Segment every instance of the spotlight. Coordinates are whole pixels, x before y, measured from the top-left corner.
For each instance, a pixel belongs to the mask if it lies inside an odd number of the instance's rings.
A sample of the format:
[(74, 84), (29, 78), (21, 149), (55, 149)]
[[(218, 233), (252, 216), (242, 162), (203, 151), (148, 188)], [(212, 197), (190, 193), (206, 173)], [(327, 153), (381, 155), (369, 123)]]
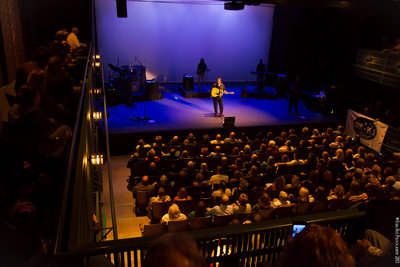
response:
[(96, 95), (100, 95), (102, 90), (101, 88), (93, 88), (92, 92)]
[(95, 67), (100, 67), (101, 63), (99, 62), (95, 62)]
[(244, 8), (244, 4), (243, 2), (231, 1), (233, 2), (228, 2), (224, 3), (224, 9), (227, 10), (243, 10)]
[(99, 60), (101, 57), (100, 55), (95, 55), (95, 59)]
[(103, 165), (103, 155), (101, 154), (92, 154), (91, 157), (91, 161), (92, 165)]

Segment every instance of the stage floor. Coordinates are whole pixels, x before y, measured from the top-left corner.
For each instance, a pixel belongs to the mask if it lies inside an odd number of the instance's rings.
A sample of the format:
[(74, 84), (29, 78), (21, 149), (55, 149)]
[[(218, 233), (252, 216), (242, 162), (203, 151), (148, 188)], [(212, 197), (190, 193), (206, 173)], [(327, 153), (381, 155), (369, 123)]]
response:
[[(211, 98), (184, 98), (177, 90), (178, 85), (174, 86), (169, 85), (168, 88), (160, 85), (160, 91), (164, 93), (164, 98), (159, 100), (133, 103), (135, 105), (128, 107), (124, 104), (106, 108), (109, 114), (108, 121), (109, 133), (114, 134), (179, 130), (204, 129), (212, 129), (223, 128), (223, 119), (219, 117), (214, 117), (213, 102)], [(292, 112), (288, 112), (288, 103), (286, 99), (268, 100), (270, 99), (256, 99), (252, 98), (242, 99), (240, 95), (243, 85), (227, 85), (227, 91), (231, 91), (235, 93), (234, 95), (224, 95), (223, 100), (225, 117), (235, 116), (235, 127), (248, 127), (291, 124), (322, 123), (336, 122), (340, 120), (334, 116), (327, 117), (317, 112), (309, 110), (302, 101), (299, 101), (299, 114)], [(137, 120), (133, 117), (145, 117), (151, 117), (148, 121)], [(251, 90), (251, 86), (247, 86), (248, 90)]]

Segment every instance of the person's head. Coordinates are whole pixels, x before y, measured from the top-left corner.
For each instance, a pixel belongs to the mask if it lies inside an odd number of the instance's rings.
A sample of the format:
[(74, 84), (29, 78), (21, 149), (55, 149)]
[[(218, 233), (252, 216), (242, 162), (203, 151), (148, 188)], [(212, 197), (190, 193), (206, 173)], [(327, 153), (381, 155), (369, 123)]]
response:
[(61, 57), (55, 56), (51, 56), (48, 62), (47, 71), (54, 74), (59, 73), (63, 68), (63, 61)]
[(278, 176), (275, 180), (274, 183), (276, 187), (279, 191), (283, 190), (285, 187), (286, 182), (285, 177), (281, 175), (282, 176)]
[(350, 185), (349, 190), (350, 195), (354, 196), (362, 194), (361, 193), (361, 188), (360, 184), (357, 180), (353, 180)]
[(179, 137), (178, 136), (174, 136), (172, 140), (175, 142), (178, 142), (179, 141)]
[(305, 187), (301, 187), (299, 191), (299, 198), (301, 202), (309, 202), (309, 190)]
[(204, 178), (203, 174), (199, 173), (198, 173), (195, 178), (195, 181), (198, 183), (202, 183), (204, 179)]
[(200, 63), (204, 64), (205, 62), (204, 58), (201, 58), (200, 61)]
[(272, 140), (271, 139), (268, 143), (268, 148), (274, 148), (276, 146), (276, 142)]
[(234, 173), (234, 177), (235, 179), (239, 179), (242, 178), (243, 175), (241, 170), (235, 170)]
[(198, 217), (204, 217), (205, 215), (206, 209), (207, 211), (207, 206), (205, 202), (203, 201), (199, 201), (196, 206), (195, 209), (195, 216)]
[(167, 182), (168, 180), (166, 175), (161, 175), (160, 180), (160, 184), (167, 184)]
[(217, 83), (220, 84), (222, 83), (222, 78), (218, 77), (217, 79)]
[(221, 197), (221, 205), (228, 205), (229, 203), (229, 198), (226, 194), (222, 194), (224, 195)]
[(261, 60), (260, 58), (259, 63), (262, 64), (263, 62), (262, 58)]
[(282, 131), (280, 135), (282, 139), (286, 139), (287, 137), (287, 133), (284, 131)]
[(147, 156), (151, 158), (154, 157), (155, 157), (155, 150), (153, 149), (151, 149), (147, 152)]
[(258, 204), (259, 203), (261, 207), (265, 208), (269, 208), (271, 204), (271, 200), (270, 196), (266, 193), (265, 192), (263, 193), (262, 194), (258, 200)]
[(168, 212), (169, 218), (172, 219), (176, 219), (180, 216), (181, 212), (177, 204), (172, 204), (169, 209)]
[(169, 233), (164, 235), (163, 235), (157, 239), (148, 247), (144, 261), (144, 267), (151, 267), (155, 266), (162, 267), (174, 266), (179, 267), (206, 267), (207, 265), (205, 259), (199, 251), (196, 243), (193, 238), (189, 235), (182, 233)]
[(248, 196), (244, 193), (243, 193), (239, 195), (238, 202), (240, 205), (246, 205), (248, 202)]
[(17, 96), (17, 103), (21, 105), (22, 107), (26, 108), (35, 106), (39, 106), (41, 97), (40, 94), (39, 90), (36, 89), (26, 85), (23, 85), (19, 90)]
[(204, 156), (208, 155), (208, 147), (202, 147), (200, 151), (200, 154)]
[(339, 198), (343, 198), (345, 194), (345, 190), (343, 186), (341, 185), (336, 185), (334, 189), (334, 194)]
[(195, 166), (194, 162), (193, 161), (189, 161), (187, 164), (187, 166), (189, 169), (193, 169)]
[(149, 169), (154, 171), (155, 170), (157, 169), (157, 166), (155, 162), (151, 162), (149, 165)]
[(342, 149), (337, 149), (335, 155), (336, 155), (336, 159), (340, 161), (343, 161), (344, 159), (344, 153)]
[(208, 141), (209, 143), (210, 139), (209, 135), (206, 134), (202, 136), (202, 138), (203, 142), (207, 143)]
[(46, 87), (46, 73), (44, 70), (38, 69), (37, 70), (33, 70), (29, 75), (27, 81), (27, 85), (31, 86), (30, 87), (38, 89), (41, 92), (45, 91)]
[(208, 167), (207, 168), (207, 163), (203, 162), (202, 164), (201, 162), (200, 169), (200, 170), (205, 171), (207, 171)]
[(397, 181), (395, 177), (394, 176), (390, 176), (386, 178), (386, 183), (388, 187), (389, 187), (393, 186), (396, 182)]
[(79, 29), (77, 27), (73, 27), (71, 31), (72, 32), (76, 35), (80, 34), (79, 33)]
[(291, 186), (295, 188), (300, 186), (301, 184), (300, 177), (297, 175), (293, 175), (292, 177)]
[(355, 267), (355, 262), (345, 242), (334, 229), (325, 226), (321, 226), (314, 224), (312, 224), (307, 226), (304, 230), (297, 234), (293, 239), (286, 243), (283, 252), (280, 256), (277, 266), (282, 267), (292, 267), (290, 266), (305, 267), (351, 267)]
[(218, 166), (217, 169), (217, 174), (222, 174), (223, 170), (223, 167), (222, 166)]
[(251, 146), (247, 144), (244, 146), (244, 153), (246, 154), (250, 154), (251, 152)]
[(142, 177), (142, 184), (144, 185), (148, 185), (149, 183), (149, 177), (146, 175)]
[(281, 202), (282, 203), (288, 201), (289, 197), (287, 193), (288, 192), (282, 191), (280, 191), (279, 195), (279, 199)]
[(216, 140), (222, 140), (222, 138), (221, 134), (217, 134), (216, 136)]
[(178, 192), (177, 195), (178, 198), (180, 199), (184, 199), (188, 198), (188, 194), (187, 190), (183, 187), (181, 187)]
[(157, 193), (159, 197), (160, 196), (161, 197), (165, 195), (165, 188), (164, 187), (160, 187)]
[(185, 151), (182, 151), (181, 157), (184, 158), (188, 158), (189, 157), (189, 153), (188, 150), (183, 150)]
[(230, 134), (230, 138), (233, 139), (235, 138), (235, 132), (231, 132)]

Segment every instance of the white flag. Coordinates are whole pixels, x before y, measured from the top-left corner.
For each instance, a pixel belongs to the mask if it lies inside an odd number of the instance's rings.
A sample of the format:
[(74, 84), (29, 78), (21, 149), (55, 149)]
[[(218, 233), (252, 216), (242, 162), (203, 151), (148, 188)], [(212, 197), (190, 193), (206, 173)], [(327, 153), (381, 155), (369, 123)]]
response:
[(352, 110), (349, 110), (348, 112), (345, 130), (345, 133), (350, 136), (355, 136), (359, 134), (361, 143), (380, 153), (381, 151), (381, 147), (387, 131), (388, 125), (363, 115)]

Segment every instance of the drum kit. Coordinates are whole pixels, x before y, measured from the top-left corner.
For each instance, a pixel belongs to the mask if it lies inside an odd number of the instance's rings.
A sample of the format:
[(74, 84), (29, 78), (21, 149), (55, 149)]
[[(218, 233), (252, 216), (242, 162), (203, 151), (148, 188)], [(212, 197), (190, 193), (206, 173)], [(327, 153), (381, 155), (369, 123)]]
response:
[(108, 64), (109, 68), (114, 72), (114, 75), (110, 76), (110, 86), (118, 90), (120, 96), (125, 96), (129, 97), (133, 92), (138, 92), (145, 87), (146, 77), (146, 70), (145, 66), (139, 65), (130, 66), (128, 65), (124, 65), (120, 67), (115, 66), (111, 64)]

